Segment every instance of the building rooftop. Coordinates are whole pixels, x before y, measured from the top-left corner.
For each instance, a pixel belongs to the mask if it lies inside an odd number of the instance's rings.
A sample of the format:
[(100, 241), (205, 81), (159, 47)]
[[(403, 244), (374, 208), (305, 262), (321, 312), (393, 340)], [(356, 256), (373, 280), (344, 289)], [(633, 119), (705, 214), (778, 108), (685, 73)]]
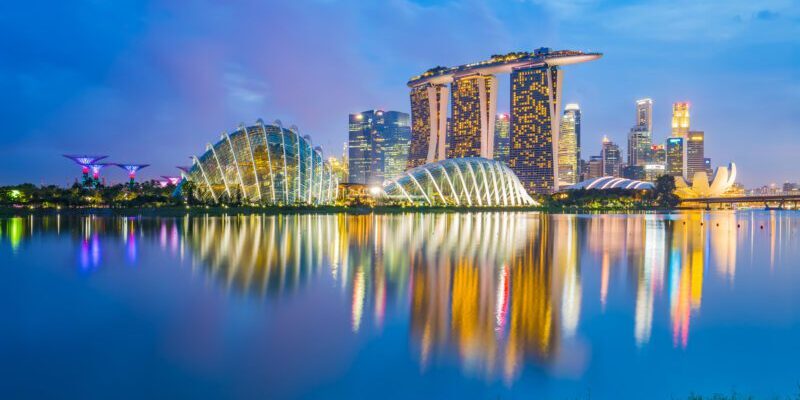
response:
[(486, 74), (509, 73), (516, 68), (547, 64), (552, 65), (566, 65), (592, 61), (601, 57), (603, 53), (577, 51), (573, 50), (552, 50), (548, 48), (542, 48), (529, 52), (513, 52), (502, 55), (493, 55), (487, 60), (471, 63), (449, 68), (440, 66), (430, 69), (422, 74), (411, 78), (408, 83), (409, 88), (427, 83), (442, 84), (451, 82), (455, 76), (478, 74)]

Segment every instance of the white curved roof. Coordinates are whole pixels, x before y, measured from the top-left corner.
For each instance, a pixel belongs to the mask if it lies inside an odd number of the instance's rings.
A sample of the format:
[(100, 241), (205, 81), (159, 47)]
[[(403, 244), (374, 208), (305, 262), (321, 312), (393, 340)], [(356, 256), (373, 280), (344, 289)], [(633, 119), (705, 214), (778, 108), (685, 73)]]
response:
[(513, 171), (502, 162), (478, 157), (469, 157), (465, 158), (446, 159), (416, 167), (405, 172), (401, 175), (384, 183), (383, 191), (386, 196), (411, 203), (421, 205), (481, 207), (486, 206), (529, 206), (538, 204), (528, 194)]
[(610, 176), (605, 176), (586, 180), (566, 188), (567, 190), (590, 189), (598, 189), (602, 190), (611, 189), (623, 189), (646, 190), (650, 190), (654, 189), (653, 183)]

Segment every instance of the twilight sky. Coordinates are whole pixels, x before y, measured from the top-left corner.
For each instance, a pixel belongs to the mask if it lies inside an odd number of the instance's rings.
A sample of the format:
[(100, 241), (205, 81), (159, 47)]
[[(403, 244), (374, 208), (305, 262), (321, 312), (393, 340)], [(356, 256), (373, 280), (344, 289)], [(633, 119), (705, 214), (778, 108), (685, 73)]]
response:
[[(376, 108), (409, 112), (407, 79), (433, 66), (462, 64), (487, 58), (491, 54), (545, 47), (600, 51), (605, 57), (595, 62), (565, 67), (564, 102), (578, 102), (582, 107), (584, 156), (598, 153), (603, 134), (622, 145), (634, 118), (634, 99), (651, 96), (655, 106), (654, 140), (668, 136), (671, 102), (688, 99), (692, 105), (692, 129), (706, 131), (706, 154), (717, 165), (733, 160), (738, 164), (741, 182), (749, 186), (800, 179), (800, 2), (793, 0), (731, 0), (708, 2), (693, 0), (613, 1), (591, 0), (293, 0), (289, 1), (135, 0), (18, 1), (0, 4), (0, 184), (26, 182), (68, 184), (80, 173), (61, 153), (98, 153), (110, 155), (109, 161), (152, 163), (141, 175), (146, 178), (178, 174), (174, 166), (190, 164), (187, 156), (202, 153), (206, 143), (246, 121), (282, 119), (285, 126), (296, 124), (329, 154), (339, 155), (347, 134), (348, 113)], [(500, 79), (499, 111), (508, 110), (508, 77)], [(109, 170), (103, 174), (114, 182), (125, 179), (123, 170)]]

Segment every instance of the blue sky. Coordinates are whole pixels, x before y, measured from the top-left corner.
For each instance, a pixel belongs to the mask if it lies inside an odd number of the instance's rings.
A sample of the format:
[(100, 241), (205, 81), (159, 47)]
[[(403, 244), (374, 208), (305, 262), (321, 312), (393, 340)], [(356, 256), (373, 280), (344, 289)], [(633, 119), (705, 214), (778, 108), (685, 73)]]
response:
[[(0, 184), (23, 182), (67, 184), (80, 172), (61, 153), (103, 153), (112, 161), (152, 163), (141, 175), (146, 178), (178, 173), (174, 166), (187, 164), (189, 155), (202, 153), (205, 144), (246, 121), (281, 119), (285, 125), (296, 125), (329, 153), (339, 154), (347, 135), (347, 113), (375, 108), (409, 111), (407, 78), (435, 65), (454, 65), (480, 60), (492, 54), (545, 47), (599, 51), (606, 54), (600, 61), (565, 68), (564, 102), (579, 102), (582, 108), (584, 157), (597, 153), (603, 134), (622, 144), (634, 118), (634, 99), (651, 96), (655, 103), (655, 137), (662, 140), (669, 132), (670, 103), (684, 99), (692, 102), (692, 129), (706, 131), (706, 152), (717, 165), (734, 160), (739, 167), (741, 182), (749, 186), (800, 179), (800, 141), (800, 2), (789, 0), (734, 0), (711, 2), (685, 0), (623, 1), (575, 0), (357, 1), (353, 0), (231, 1), (33, 0), (0, 4), (0, 139)], [(501, 111), (509, 107), (506, 87), (498, 100)], [(111, 180), (125, 180), (123, 170), (106, 172)]]

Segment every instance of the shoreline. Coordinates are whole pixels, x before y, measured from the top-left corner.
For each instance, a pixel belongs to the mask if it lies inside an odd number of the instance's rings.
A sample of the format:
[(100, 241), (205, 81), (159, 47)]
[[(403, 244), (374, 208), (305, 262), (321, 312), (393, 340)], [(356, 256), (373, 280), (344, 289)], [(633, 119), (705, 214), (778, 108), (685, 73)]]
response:
[(328, 206), (310, 207), (306, 206), (290, 207), (253, 207), (249, 206), (233, 207), (217, 207), (196, 206), (192, 207), (149, 207), (121, 208), (99, 207), (73, 208), (26, 208), (0, 207), (0, 217), (39, 216), (53, 216), (57, 215), (78, 216), (128, 216), (171, 217), (199, 215), (268, 215), (325, 214), (350, 214), (354, 215), (377, 214), (431, 213), (472, 213), (495, 212), (536, 212), (550, 214), (635, 214), (652, 213), (657, 214), (691, 210), (693, 209), (635, 208), (559, 208), (535, 206), (527, 207), (416, 207), (382, 206), (371, 207), (367, 206)]

